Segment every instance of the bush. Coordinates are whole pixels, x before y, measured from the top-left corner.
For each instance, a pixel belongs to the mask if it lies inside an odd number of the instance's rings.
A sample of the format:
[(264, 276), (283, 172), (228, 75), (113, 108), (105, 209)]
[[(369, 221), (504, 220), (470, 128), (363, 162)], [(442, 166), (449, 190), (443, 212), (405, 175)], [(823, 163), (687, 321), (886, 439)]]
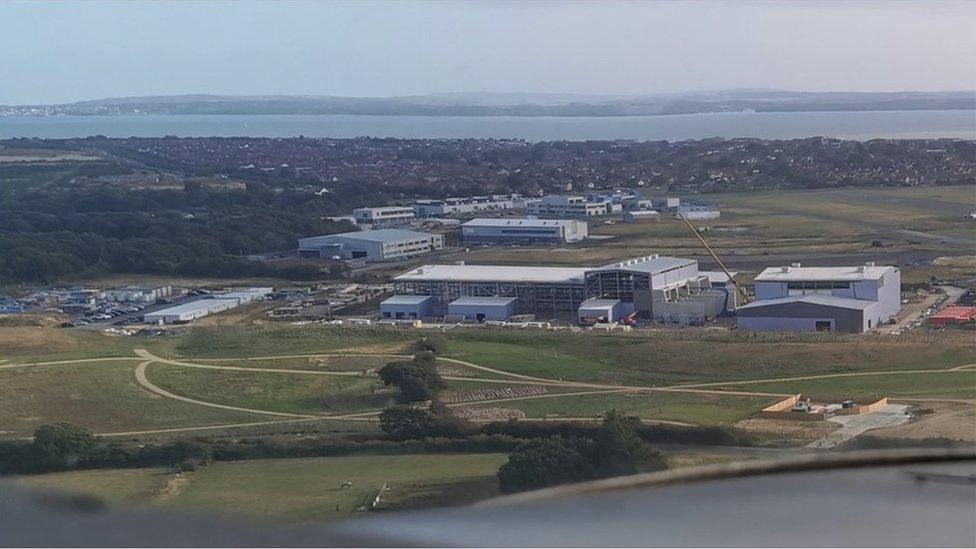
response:
[(576, 482), (594, 478), (595, 474), (594, 469), (585, 456), (578, 450), (579, 442), (570, 442), (558, 436), (529, 441), (521, 445), (510, 455), (508, 462), (501, 466), (497, 474), (501, 491), (507, 493), (536, 489), (561, 484)]
[(93, 434), (85, 428), (64, 422), (48, 425), (41, 425), (35, 430), (34, 439), (31, 445), (31, 453), (35, 466), (44, 469), (50, 469), (71, 468), (88, 458), (97, 445), (97, 441)]
[(404, 406), (397, 406), (383, 410), (380, 415), (380, 425), (383, 432), (396, 439), (410, 439), (444, 437), (464, 437), (468, 431), (467, 422), (444, 413), (438, 414), (432, 411)]
[(415, 353), (426, 351), (434, 354), (435, 355), (442, 355), (446, 352), (448, 340), (443, 335), (437, 334), (432, 334), (419, 339), (413, 344), (412, 349)]

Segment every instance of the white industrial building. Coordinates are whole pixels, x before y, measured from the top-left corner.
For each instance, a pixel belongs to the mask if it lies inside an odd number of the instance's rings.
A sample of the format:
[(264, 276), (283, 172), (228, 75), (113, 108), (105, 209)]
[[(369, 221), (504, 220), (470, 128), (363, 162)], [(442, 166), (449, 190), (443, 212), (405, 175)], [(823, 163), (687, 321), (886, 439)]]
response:
[(797, 263), (787, 267), (768, 268), (755, 278), (756, 301), (737, 309), (739, 329), (758, 331), (835, 331), (860, 333), (877, 327), (897, 314), (901, 307), (900, 270), (891, 266), (876, 266), (873, 262), (860, 266), (836, 267), (803, 267)]
[(184, 323), (213, 314), (234, 308), (257, 300), (266, 299), (274, 292), (272, 287), (254, 287), (252, 288), (240, 288), (218, 293), (210, 294), (212, 296), (143, 314), (144, 323), (157, 324)]
[(151, 303), (158, 299), (169, 297), (172, 293), (172, 287), (168, 285), (157, 287), (144, 287), (132, 286), (121, 288), (106, 290), (102, 293), (102, 298), (107, 301), (120, 302), (145, 303)]
[(358, 208), (353, 210), (353, 216), (358, 224), (379, 225), (404, 222), (412, 219), (415, 217), (413, 208), (409, 206), (388, 206), (384, 207), (370, 207)]
[(588, 226), (585, 221), (577, 220), (561, 220), (521, 218), (517, 219), (507, 218), (478, 218), (462, 224), (462, 241), (470, 243), (512, 243), (535, 244), (556, 244), (576, 242), (583, 240), (588, 236)]
[(682, 216), (689, 220), (697, 220), (716, 219), (720, 217), (720, 212), (718, 209), (706, 206), (681, 206), (676, 209), (676, 213), (680, 216)]
[(369, 262), (391, 261), (424, 255), (444, 247), (443, 235), (430, 233), (397, 229), (380, 229), (301, 238), (298, 242), (299, 255), (303, 257), (336, 257), (347, 259), (362, 258)]
[(432, 217), (437, 217), (509, 210), (516, 207), (516, 195), (494, 195), (488, 196), (423, 200), (416, 200), (412, 206), (414, 215), (421, 218)]
[(639, 221), (660, 221), (660, 213), (654, 210), (633, 210), (624, 212), (623, 217), (623, 221), (627, 223), (633, 223)]
[(546, 217), (581, 218), (611, 214), (613, 210), (611, 202), (606, 200), (589, 201), (585, 196), (548, 195), (536, 200), (526, 202), (527, 214)]
[(679, 197), (656, 197), (651, 200), (652, 207), (661, 210), (674, 210), (680, 206), (681, 202)]
[[(712, 288), (707, 277), (700, 275), (696, 260), (653, 255), (591, 268), (478, 265), (428, 265), (408, 271), (394, 278), (394, 290), (397, 295), (434, 296), (433, 310), (435, 315), (443, 315), (449, 312), (449, 304), (461, 298), (476, 297), (515, 298), (515, 314), (532, 314), (545, 319), (579, 320), (581, 304), (591, 299), (617, 301), (622, 304), (610, 306), (611, 318), (634, 311), (636, 319), (684, 323), (698, 323), (724, 312), (727, 298), (724, 288)], [(594, 307), (607, 305), (601, 301), (589, 303)]]

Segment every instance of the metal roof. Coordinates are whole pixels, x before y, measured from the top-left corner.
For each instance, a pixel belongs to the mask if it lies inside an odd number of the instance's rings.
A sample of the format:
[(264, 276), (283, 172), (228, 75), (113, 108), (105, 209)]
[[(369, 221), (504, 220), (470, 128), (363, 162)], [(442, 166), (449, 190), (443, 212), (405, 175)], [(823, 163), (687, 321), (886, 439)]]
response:
[(180, 304), (175, 306), (159, 310), (144, 313), (145, 316), (163, 316), (176, 315), (204, 310), (217, 305), (227, 302), (232, 302), (239, 305), (239, 300), (235, 298), (202, 298), (202, 299)]
[(879, 266), (868, 265), (864, 266), (818, 267), (801, 267), (797, 266), (787, 267), (774, 267), (766, 269), (756, 277), (754, 281), (842, 281), (875, 280), (879, 279), (890, 269), (894, 268), (890, 266)]
[(424, 303), (429, 300), (433, 299), (433, 296), (407, 295), (395, 295), (381, 302), (381, 305), (419, 305)]
[(589, 298), (581, 303), (579, 309), (586, 309), (590, 308), (599, 309), (604, 309), (616, 306), (621, 300), (609, 299)]
[(869, 300), (864, 300), (819, 294), (809, 294), (806, 295), (754, 301), (751, 303), (738, 307), (739, 310), (760, 308), (766, 306), (770, 306), (786, 304), (803, 303), (858, 310), (865, 310), (877, 304), (877, 301)]
[(585, 268), (541, 267), (506, 266), (462, 265), (425, 265), (395, 277), (394, 281), (430, 281), (489, 282), (538, 283), (570, 283), (579, 284), (584, 281)]
[(462, 297), (449, 303), (449, 306), (507, 306), (516, 301), (516, 298), (506, 297)]
[(398, 229), (375, 229), (377, 230), (358, 231), (316, 236), (299, 239), (300, 245), (312, 243), (320, 239), (342, 238), (378, 242), (384, 242), (406, 240), (411, 240), (421, 238), (430, 237), (431, 233)]
[[(710, 283), (715, 284), (724, 284), (730, 281), (729, 277), (722, 271), (699, 271), (699, 274), (709, 279)], [(729, 271), (733, 277), (739, 273), (734, 271)]]
[(689, 265), (696, 265), (698, 261), (691, 259), (686, 259), (667, 256), (650, 255), (649, 256), (634, 258), (606, 265), (592, 270), (619, 270), (655, 274), (661, 273), (672, 269)]
[(552, 219), (518, 218), (476, 218), (462, 224), (462, 226), (512, 226), (543, 227), (566, 226), (577, 222), (574, 220)]

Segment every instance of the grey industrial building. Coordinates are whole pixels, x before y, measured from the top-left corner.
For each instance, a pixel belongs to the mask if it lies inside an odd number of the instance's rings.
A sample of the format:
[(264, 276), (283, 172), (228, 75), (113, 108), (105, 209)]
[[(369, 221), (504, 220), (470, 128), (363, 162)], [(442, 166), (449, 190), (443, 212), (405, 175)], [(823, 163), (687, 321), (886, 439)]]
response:
[[(434, 296), (433, 311), (435, 315), (449, 314), (449, 304), (459, 299), (473, 297), (514, 298), (515, 314), (533, 314), (540, 319), (579, 320), (581, 305), (589, 299), (620, 301), (620, 305), (610, 305), (611, 317), (634, 312), (637, 319), (670, 322), (695, 323), (724, 312), (727, 297), (724, 289), (713, 289), (707, 277), (700, 275), (696, 260), (652, 255), (592, 268), (464, 265), (426, 265), (394, 277), (394, 290), (397, 295)], [(590, 302), (594, 306), (607, 306), (601, 302)]]
[(566, 220), (519, 218), (478, 218), (462, 224), (462, 238), (465, 243), (510, 243), (533, 244), (557, 244), (577, 242), (583, 240), (588, 236), (588, 226), (585, 221), (577, 220)]
[(299, 255), (303, 257), (339, 257), (345, 259), (362, 258), (369, 262), (391, 261), (424, 255), (444, 247), (443, 235), (438, 234), (396, 229), (379, 229), (310, 237), (299, 239), (298, 246)]
[(358, 224), (379, 225), (399, 224), (410, 220), (415, 217), (414, 210), (411, 206), (386, 206), (382, 207), (370, 207), (358, 208), (353, 210), (353, 216)]
[(462, 317), (467, 320), (481, 321), (490, 320), (500, 321), (508, 319), (516, 314), (517, 299), (510, 297), (463, 297), (448, 303), (448, 317)]
[(403, 295), (395, 295), (383, 301), (380, 305), (380, 317), (386, 319), (417, 319), (429, 317), (433, 315), (433, 296)]
[(755, 280), (756, 301), (737, 309), (739, 329), (757, 331), (832, 331), (861, 333), (877, 327), (897, 314), (901, 307), (900, 270), (891, 266), (877, 266), (871, 263), (861, 266), (831, 267), (803, 267), (797, 263), (791, 266), (765, 269)]

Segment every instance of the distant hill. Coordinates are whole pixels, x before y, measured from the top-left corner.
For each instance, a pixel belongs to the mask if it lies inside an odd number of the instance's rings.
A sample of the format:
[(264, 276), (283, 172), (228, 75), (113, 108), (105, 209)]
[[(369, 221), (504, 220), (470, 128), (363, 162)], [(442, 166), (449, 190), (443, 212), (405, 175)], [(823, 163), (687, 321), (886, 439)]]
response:
[(432, 116), (629, 116), (751, 111), (762, 112), (918, 110), (976, 110), (976, 92), (796, 92), (760, 89), (648, 95), (615, 95), (448, 93), (384, 98), (273, 95), (261, 96), (207, 95), (202, 94), (113, 98), (54, 105), (0, 106), (0, 116), (115, 115), (148, 114), (176, 115), (267, 114), (316, 114)]

